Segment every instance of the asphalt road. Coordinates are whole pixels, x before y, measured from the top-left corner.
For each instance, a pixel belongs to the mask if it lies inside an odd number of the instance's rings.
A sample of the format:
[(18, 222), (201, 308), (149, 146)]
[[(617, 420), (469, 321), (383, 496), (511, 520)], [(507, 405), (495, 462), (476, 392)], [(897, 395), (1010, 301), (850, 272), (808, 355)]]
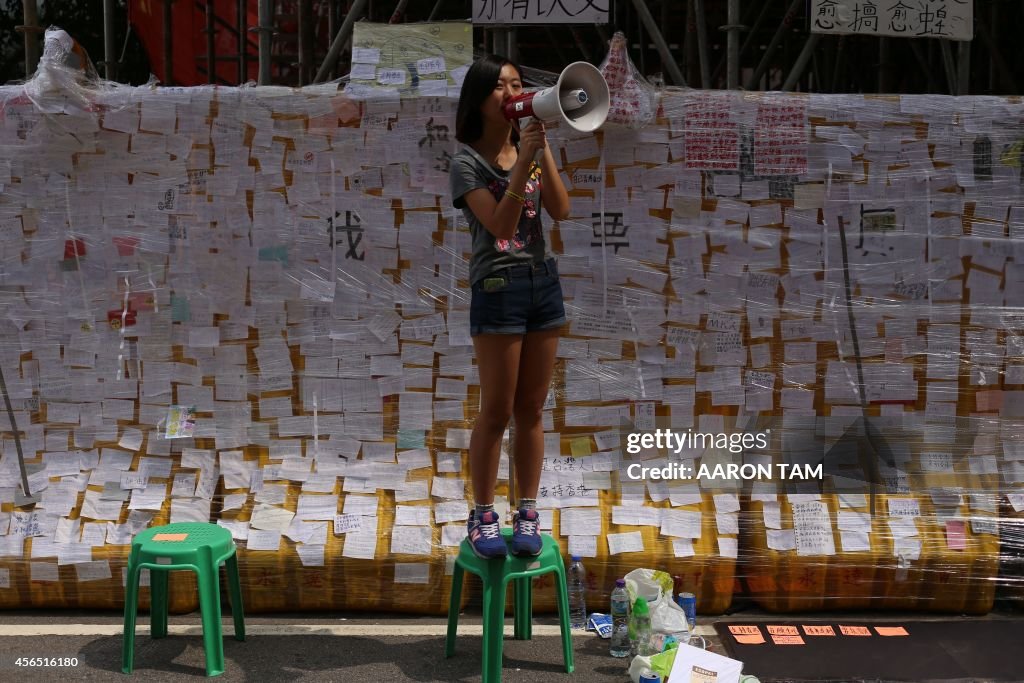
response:
[[(461, 682), (480, 682), (481, 630), (479, 614), (470, 612), (461, 616), (455, 657), (444, 658), (445, 620), (441, 618), (375, 617), (314, 614), (246, 616), (247, 641), (234, 641), (230, 616), (224, 620), (226, 672), (219, 679), (224, 681)], [(0, 612), (0, 682), (61, 680), (124, 681), (128, 678), (121, 673), (122, 617), (117, 613), (75, 612)], [(509, 683), (592, 682), (626, 683), (626, 660), (615, 660), (608, 655), (608, 642), (588, 633), (574, 633), (575, 673), (568, 677), (564, 672), (556, 618), (538, 616), (534, 621), (534, 639), (520, 642), (511, 638), (511, 619), (506, 619), (503, 680)], [(135, 644), (135, 677), (150, 681), (177, 681), (206, 675), (199, 614), (171, 616), (169, 637), (153, 641), (149, 634), (147, 614), (140, 613)], [(878, 623), (918, 619), (1006, 620), (1008, 626), (1019, 630), (1024, 622), (1024, 612), (1016, 610), (975, 617), (948, 615), (873, 612), (868, 614), (844, 613), (843, 618), (867, 617)], [(74, 665), (61, 667), (19, 667), (18, 658), (74, 658)], [(697, 632), (708, 640), (713, 651), (726, 654), (713, 630), (714, 618), (703, 618)], [(777, 621), (780, 616), (747, 609), (730, 617), (747, 621)], [(813, 618), (826, 621), (833, 615), (814, 613)], [(746, 671), (767, 678), (770, 672)]]
[[(234, 641), (230, 619), (224, 621), (226, 670), (220, 681), (449, 681), (481, 681), (480, 617), (462, 616), (454, 658), (444, 658), (444, 619), (337, 619), (314, 615), (295, 618), (256, 616), (246, 617), (247, 641)], [(0, 681), (29, 680), (127, 680), (121, 672), (122, 624), (120, 615), (87, 615), (52, 613), (34, 614), (0, 615)], [(527, 683), (563, 680), (625, 682), (626, 660), (612, 659), (607, 652), (608, 641), (581, 632), (574, 635), (575, 672), (570, 679), (564, 675), (561, 644), (555, 619), (537, 617), (533, 641), (512, 640), (510, 628), (504, 643), (504, 681)], [(170, 636), (157, 640), (151, 638), (142, 613), (135, 643), (135, 675), (149, 681), (174, 681), (205, 675), (205, 658), (197, 615), (170, 617)], [(75, 666), (31, 668), (17, 665), (18, 658), (77, 658)]]

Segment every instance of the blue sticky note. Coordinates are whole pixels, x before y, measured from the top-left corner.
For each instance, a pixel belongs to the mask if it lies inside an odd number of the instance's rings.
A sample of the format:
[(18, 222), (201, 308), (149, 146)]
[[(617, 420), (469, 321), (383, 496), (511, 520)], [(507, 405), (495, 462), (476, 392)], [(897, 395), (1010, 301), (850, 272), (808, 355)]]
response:
[(179, 296), (171, 295), (172, 322), (186, 322), (190, 320), (190, 306), (187, 299)]
[(286, 266), (288, 261), (287, 245), (278, 245), (276, 246), (260, 248), (258, 252), (258, 261), (277, 261)]
[(397, 447), (401, 449), (406, 449), (421, 448), (425, 447), (425, 432), (422, 430), (405, 430), (399, 429), (397, 435)]

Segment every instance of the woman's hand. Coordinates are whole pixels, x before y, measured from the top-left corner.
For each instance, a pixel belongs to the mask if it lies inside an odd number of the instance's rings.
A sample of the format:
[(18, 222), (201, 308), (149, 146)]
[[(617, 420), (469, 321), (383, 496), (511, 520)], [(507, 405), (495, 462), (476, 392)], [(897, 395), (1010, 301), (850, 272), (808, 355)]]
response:
[(526, 159), (527, 163), (532, 162), (538, 151), (543, 151), (547, 145), (545, 129), (543, 123), (535, 119), (520, 133), (520, 157)]

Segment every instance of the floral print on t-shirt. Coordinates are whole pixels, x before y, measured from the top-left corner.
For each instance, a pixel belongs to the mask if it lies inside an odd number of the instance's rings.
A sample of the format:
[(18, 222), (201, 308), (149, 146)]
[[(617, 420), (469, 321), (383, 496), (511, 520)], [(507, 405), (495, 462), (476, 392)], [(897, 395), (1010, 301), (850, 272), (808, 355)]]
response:
[[(533, 164), (522, 194), (526, 197), (516, 233), (511, 240), (503, 239), (495, 239), (495, 247), (498, 251), (505, 252), (522, 249), (543, 237), (538, 204), (540, 196), (541, 183), (540, 179), (541, 171), (539, 165)], [(488, 184), (488, 188), (496, 200), (500, 202), (508, 187), (508, 181), (504, 179), (495, 179)]]

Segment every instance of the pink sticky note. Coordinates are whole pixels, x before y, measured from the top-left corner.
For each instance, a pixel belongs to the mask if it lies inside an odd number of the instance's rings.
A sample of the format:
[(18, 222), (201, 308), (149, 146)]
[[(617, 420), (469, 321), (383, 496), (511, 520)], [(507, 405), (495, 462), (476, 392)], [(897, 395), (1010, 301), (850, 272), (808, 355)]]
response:
[(964, 520), (948, 520), (946, 523), (946, 536), (948, 548), (952, 550), (964, 550), (966, 547), (966, 526)]
[(991, 390), (987, 391), (979, 391), (975, 393), (977, 411), (982, 412), (988, 412), (1001, 410), (1003, 405), (1003, 392), (999, 390)]

